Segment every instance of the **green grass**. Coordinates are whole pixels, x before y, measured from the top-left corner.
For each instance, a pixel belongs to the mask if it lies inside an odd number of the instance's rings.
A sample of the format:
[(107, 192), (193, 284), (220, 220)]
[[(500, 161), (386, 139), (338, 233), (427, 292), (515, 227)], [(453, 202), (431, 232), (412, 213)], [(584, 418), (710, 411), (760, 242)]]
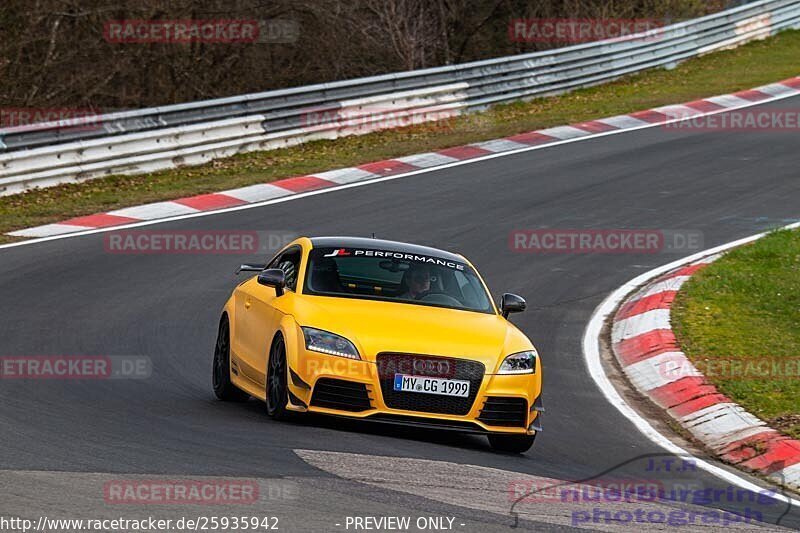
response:
[(753, 413), (794, 438), (800, 438), (800, 379), (797, 362), (800, 358), (800, 231), (782, 230), (771, 234), (753, 244), (736, 249), (700, 271), (680, 291), (672, 309), (672, 323), (683, 350), (702, 371), (710, 361), (718, 363), (733, 358), (756, 362), (766, 360), (794, 361), (793, 370), (773, 379), (734, 379), (729, 375), (706, 376), (724, 393)]
[(548, 127), (620, 114), (746, 89), (784, 79), (800, 74), (797, 51), (800, 47), (800, 31), (787, 31), (773, 38), (748, 44), (737, 49), (715, 53), (683, 63), (673, 70), (654, 70), (597, 87), (576, 91), (566, 95), (494, 107), (488, 111), (457, 118), (440, 125), (424, 125), (328, 141), (320, 141), (285, 149), (244, 154), (212, 162), (202, 166), (173, 169), (145, 175), (108, 177), (77, 184), (64, 185), (0, 198), (0, 243), (12, 240), (4, 232), (133, 205), (228, 189), (263, 182), (480, 141)]

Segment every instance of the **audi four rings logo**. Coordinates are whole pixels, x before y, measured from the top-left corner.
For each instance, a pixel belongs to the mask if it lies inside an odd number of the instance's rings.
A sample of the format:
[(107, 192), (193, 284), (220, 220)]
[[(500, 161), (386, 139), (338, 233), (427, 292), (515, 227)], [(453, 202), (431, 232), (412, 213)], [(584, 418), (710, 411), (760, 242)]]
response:
[(450, 361), (444, 361), (420, 359), (414, 359), (412, 364), (415, 372), (422, 374), (449, 375), (450, 370)]
[(456, 371), (456, 362), (443, 359), (427, 359), (420, 357), (387, 356), (387, 358), (378, 360), (378, 371), (381, 378), (393, 377), (397, 374), (410, 374), (422, 376), (453, 377)]

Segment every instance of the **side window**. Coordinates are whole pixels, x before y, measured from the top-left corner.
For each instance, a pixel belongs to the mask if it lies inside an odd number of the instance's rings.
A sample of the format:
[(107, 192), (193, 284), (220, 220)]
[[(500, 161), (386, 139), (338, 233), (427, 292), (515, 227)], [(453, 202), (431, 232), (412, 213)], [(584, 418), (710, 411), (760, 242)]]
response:
[(477, 280), (474, 281), (460, 272), (454, 272), (457, 281), (459, 289), (462, 295), (464, 305), (471, 308), (480, 308), (480, 300), (478, 296), (478, 288), (473, 285), (477, 284)]
[(270, 268), (279, 268), (283, 270), (285, 274), (287, 288), (296, 293), (296, 289), (299, 269), (301, 256), (301, 248), (292, 247), (274, 259), (268, 266)]

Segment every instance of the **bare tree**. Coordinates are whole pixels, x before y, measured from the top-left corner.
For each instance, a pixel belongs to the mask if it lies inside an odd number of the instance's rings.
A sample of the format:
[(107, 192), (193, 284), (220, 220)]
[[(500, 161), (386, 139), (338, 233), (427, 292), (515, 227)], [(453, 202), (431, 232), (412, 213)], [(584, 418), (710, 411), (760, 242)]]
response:
[[(0, 10), (0, 99), (5, 107), (74, 107), (112, 109), (157, 105), (441, 65), (531, 51), (560, 44), (516, 42), (509, 38), (508, 29), (511, 19), (538, 17), (632, 18), (646, 17), (676, 20), (700, 15), (725, 7), (725, 0), (536, 0), (288, 0), (7, 0)], [(161, 43), (120, 43), (108, 38), (105, 29), (111, 20), (171, 20), (175, 19), (289, 21), (300, 29), (295, 39), (289, 41)]]

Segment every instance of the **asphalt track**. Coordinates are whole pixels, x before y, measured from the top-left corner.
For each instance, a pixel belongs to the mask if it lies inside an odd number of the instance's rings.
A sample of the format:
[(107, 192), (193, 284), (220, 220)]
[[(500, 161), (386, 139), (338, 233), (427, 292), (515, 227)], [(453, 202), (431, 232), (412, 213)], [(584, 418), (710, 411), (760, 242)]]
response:
[[(293, 483), (292, 495), (233, 509), (238, 514), (278, 514), (283, 531), (344, 531), (347, 515), (454, 516), (458, 531), (501, 531), (514, 524), (507, 483), (525, 475), (565, 481), (606, 477), (658, 479), (667, 484), (690, 479), (704, 487), (725, 489), (725, 483), (702, 472), (644, 471), (647, 455), (663, 453), (606, 402), (587, 372), (581, 350), (581, 335), (592, 312), (608, 293), (637, 274), (691, 253), (627, 254), (522, 254), (510, 251), (507, 238), (512, 230), (541, 228), (658, 229), (701, 231), (707, 248), (800, 219), (799, 137), (796, 132), (700, 132), (656, 127), (507, 156), (376, 184), (311, 196), (274, 205), (148, 226), (149, 230), (287, 230), (306, 235), (370, 235), (431, 245), (465, 254), (478, 267), (495, 295), (508, 291), (526, 296), (531, 309), (513, 320), (535, 341), (543, 357), (545, 376), (545, 429), (532, 451), (521, 457), (492, 453), (483, 438), (308, 417), (292, 423), (272, 422), (257, 402), (241, 405), (216, 402), (210, 388), (211, 358), (219, 310), (238, 279), (232, 273), (239, 262), (259, 258), (224, 255), (122, 255), (106, 253), (103, 233), (0, 250), (0, 356), (45, 355), (146, 355), (153, 361), (153, 375), (145, 380), (58, 381), (0, 380), (0, 516), (91, 517), (148, 513), (152, 515), (211, 514), (208, 508), (110, 506), (102, 497), (103, 480), (126, 478), (186, 479), (194, 475)], [(570, 525), (571, 510), (529, 504), (515, 509), (523, 514), (519, 527), (549, 530)], [(762, 509), (765, 520), (800, 529), (800, 510), (775, 505)], [(800, 108), (800, 97), (765, 106), (775, 109)], [(747, 504), (717, 500), (712, 506), (742, 511)], [(590, 529), (643, 528), (635, 525), (589, 524)]]

